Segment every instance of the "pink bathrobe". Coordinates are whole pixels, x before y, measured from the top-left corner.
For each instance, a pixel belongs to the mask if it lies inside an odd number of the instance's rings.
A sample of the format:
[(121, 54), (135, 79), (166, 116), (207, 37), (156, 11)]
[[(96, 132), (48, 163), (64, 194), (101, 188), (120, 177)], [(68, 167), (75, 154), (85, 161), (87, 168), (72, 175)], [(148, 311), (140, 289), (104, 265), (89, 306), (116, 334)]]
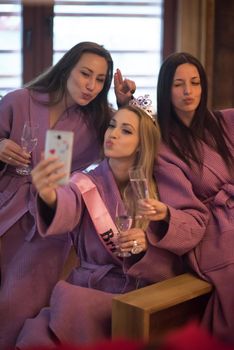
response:
[[(213, 150), (204, 145), (204, 161), (203, 172), (193, 171), (166, 147), (162, 146), (159, 159), (159, 163), (155, 170), (161, 200), (169, 205), (171, 218), (169, 226), (163, 240), (165, 245), (168, 239), (170, 245), (173, 235), (176, 246), (181, 243), (185, 246), (190, 266), (204, 279), (212, 283), (215, 288), (207, 307), (202, 323), (207, 326), (214, 334), (223, 339), (234, 343), (234, 217), (234, 177), (230, 175), (221, 157)], [(227, 125), (227, 132), (233, 144), (229, 148), (234, 155), (234, 109), (221, 111)], [(175, 221), (180, 223), (180, 227), (175, 229)]]
[[(35, 222), (35, 190), (31, 183), (31, 176), (18, 176), (13, 166), (6, 165), (0, 162), (0, 232), (2, 249), (1, 262), (1, 271), (2, 275), (0, 295), (0, 350), (4, 349), (14, 345), (18, 333), (26, 318), (35, 316), (43, 306), (47, 305), (51, 291), (58, 279), (65, 259), (70, 248), (70, 238), (66, 232), (59, 237), (54, 237), (44, 240), (38, 233)], [(22, 89), (7, 94), (0, 102), (0, 138), (9, 138), (19, 144), (24, 121), (30, 119), (39, 124), (38, 144), (32, 154), (32, 163), (33, 167), (40, 159), (41, 153), (44, 149), (46, 131), (49, 127), (49, 111), (47, 106), (38, 103), (37, 100), (48, 101), (48, 95), (34, 92), (32, 97), (27, 89)], [(77, 106), (72, 106), (64, 113), (57, 122), (53, 129), (62, 130), (69, 130), (74, 132), (74, 143), (72, 163), (72, 171), (82, 169), (99, 158), (100, 147), (97, 138), (96, 131), (83, 120), (82, 113)]]
[[(62, 342), (75, 344), (93, 342), (110, 336), (111, 326), (111, 306), (113, 294), (124, 293), (179, 274), (183, 272), (183, 260), (180, 255), (184, 251), (179, 245), (175, 248), (173, 240), (164, 248), (163, 243), (159, 249), (157, 245), (160, 238), (154, 230), (154, 224), (146, 232), (149, 244), (147, 251), (121, 260), (111, 253), (96, 231), (76, 185), (72, 182), (69, 186), (59, 188), (57, 207), (53, 220), (48, 227), (46, 220), (46, 208), (41, 205), (39, 207), (38, 226), (41, 234), (47, 238), (53, 235), (60, 235), (69, 230), (73, 232), (76, 250), (81, 264), (74, 270), (66, 282), (62, 281), (58, 282), (53, 291), (49, 308), (44, 308), (36, 318), (27, 320), (17, 341), (17, 348), (22, 349), (30, 345), (53, 345), (53, 333)], [(105, 160), (89, 175), (96, 185), (106, 206), (109, 210), (111, 216), (114, 221), (116, 204), (121, 201), (120, 195), (107, 160)]]

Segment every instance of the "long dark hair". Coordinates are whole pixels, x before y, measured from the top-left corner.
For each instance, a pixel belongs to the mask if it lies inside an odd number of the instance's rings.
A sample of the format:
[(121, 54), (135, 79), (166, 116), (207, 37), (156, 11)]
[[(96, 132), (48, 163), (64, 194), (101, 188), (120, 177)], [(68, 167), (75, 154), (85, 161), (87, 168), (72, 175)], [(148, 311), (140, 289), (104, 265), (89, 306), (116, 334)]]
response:
[[(227, 145), (227, 141), (231, 142), (224, 128), (225, 122), (221, 113), (211, 113), (207, 107), (207, 98), (208, 94), (207, 79), (205, 71), (199, 60), (190, 54), (185, 52), (174, 53), (167, 57), (160, 69), (157, 88), (157, 107), (158, 121), (161, 131), (161, 135), (164, 143), (168, 145), (176, 155), (192, 168), (192, 160), (201, 168), (203, 163), (203, 153), (201, 145), (202, 141), (217, 151), (221, 155), (230, 170), (233, 166), (233, 157)], [(178, 66), (185, 63), (190, 63), (196, 67), (199, 73), (201, 85), (201, 99), (199, 105), (196, 110), (191, 124), (188, 128), (178, 117), (171, 102), (171, 91), (175, 72)]]
[(102, 144), (105, 131), (109, 123), (109, 121), (113, 113), (108, 103), (108, 93), (110, 88), (113, 75), (113, 61), (109, 52), (102, 46), (93, 42), (80, 42), (69, 50), (64, 55), (55, 65), (51, 67), (32, 81), (25, 85), (29, 90), (50, 94), (50, 100), (47, 105), (54, 105), (61, 101), (66, 94), (67, 81), (72, 70), (84, 53), (92, 53), (102, 57), (106, 60), (108, 66), (106, 79), (102, 90), (93, 101), (92, 101), (86, 106), (79, 106), (84, 113), (85, 116), (90, 118), (85, 120), (95, 126), (101, 143)]

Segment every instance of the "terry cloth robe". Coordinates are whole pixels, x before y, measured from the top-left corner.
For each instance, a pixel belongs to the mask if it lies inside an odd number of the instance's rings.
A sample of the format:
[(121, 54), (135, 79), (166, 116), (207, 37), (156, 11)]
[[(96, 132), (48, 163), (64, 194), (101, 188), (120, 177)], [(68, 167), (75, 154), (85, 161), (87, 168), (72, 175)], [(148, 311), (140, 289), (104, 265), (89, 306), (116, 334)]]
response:
[[(48, 304), (50, 294), (60, 275), (66, 257), (71, 245), (70, 238), (66, 231), (58, 237), (51, 237), (45, 240), (38, 233), (35, 222), (35, 190), (31, 183), (31, 177), (17, 175), (14, 167), (0, 162), (0, 231), (2, 252), (1, 257), (0, 321), (0, 350), (4, 349), (14, 345), (18, 333), (26, 318), (35, 316), (42, 307)], [(8, 138), (19, 144), (24, 121), (30, 119), (39, 124), (38, 144), (32, 153), (32, 165), (35, 166), (39, 160), (44, 149), (46, 131), (49, 127), (49, 111), (47, 106), (38, 103), (37, 100), (48, 101), (48, 94), (33, 93), (33, 98), (27, 89), (22, 89), (7, 94), (0, 102), (0, 138)], [(96, 131), (86, 124), (82, 118), (81, 112), (77, 106), (72, 106), (62, 115), (53, 128), (57, 130), (66, 130), (74, 132), (74, 142), (72, 164), (72, 171), (86, 168), (90, 164), (98, 159), (100, 147), (97, 138)]]
[[(74, 183), (57, 190), (57, 207), (52, 223), (48, 227), (45, 220), (45, 209), (42, 205), (38, 207), (38, 226), (41, 234), (48, 237), (68, 231), (73, 231), (75, 245), (81, 265), (74, 269), (67, 281), (61, 281), (56, 284), (50, 300), (50, 307), (42, 310), (37, 317), (26, 321), (17, 342), (17, 347), (22, 350), (27, 346), (36, 344), (45, 345), (53, 344), (52, 332), (61, 342), (76, 344), (95, 341), (110, 336), (111, 324), (111, 310), (112, 298), (114, 294), (123, 293), (175, 276), (183, 272), (182, 257), (167, 249), (157, 247), (157, 232), (153, 232), (153, 226), (147, 229), (148, 248), (146, 252), (126, 258), (122, 260), (113, 255), (97, 233), (77, 187)], [(107, 160), (104, 160), (96, 169), (88, 174), (96, 185), (113, 221), (115, 217), (116, 204), (122, 200)]]
[[(197, 274), (214, 285), (214, 290), (210, 299), (202, 322), (217, 336), (226, 341), (234, 342), (234, 221), (234, 177), (230, 175), (221, 156), (204, 144), (204, 161), (203, 172), (193, 171), (163, 144), (160, 151), (158, 166), (154, 169), (161, 200), (169, 205), (171, 219), (168, 227), (164, 233), (163, 243), (170, 245), (173, 240), (177, 246), (184, 245), (184, 253), (188, 253), (188, 258), (190, 265)], [(226, 124), (226, 130), (232, 143), (229, 147), (232, 154), (234, 154), (234, 108), (221, 111)]]

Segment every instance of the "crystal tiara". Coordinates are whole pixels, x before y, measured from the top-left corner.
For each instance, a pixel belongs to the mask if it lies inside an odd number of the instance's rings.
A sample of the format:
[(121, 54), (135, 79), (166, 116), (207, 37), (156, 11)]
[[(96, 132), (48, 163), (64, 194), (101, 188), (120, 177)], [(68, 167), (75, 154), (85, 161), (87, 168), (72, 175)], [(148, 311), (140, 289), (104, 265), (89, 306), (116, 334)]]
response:
[(154, 112), (151, 99), (150, 99), (148, 94), (143, 95), (145, 96), (139, 96), (138, 98), (134, 98), (134, 97), (130, 100), (129, 104), (130, 106), (134, 106), (139, 108), (143, 110), (144, 110), (154, 123), (157, 121), (155, 121)]

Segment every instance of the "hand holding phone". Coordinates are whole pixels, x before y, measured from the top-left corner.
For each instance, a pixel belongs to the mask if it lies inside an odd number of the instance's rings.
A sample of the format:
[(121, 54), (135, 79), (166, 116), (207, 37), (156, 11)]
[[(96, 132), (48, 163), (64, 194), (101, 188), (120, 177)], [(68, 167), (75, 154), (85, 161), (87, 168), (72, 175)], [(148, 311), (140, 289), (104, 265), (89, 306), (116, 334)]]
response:
[(66, 184), (69, 180), (71, 168), (72, 153), (73, 145), (74, 133), (70, 131), (54, 130), (47, 130), (46, 134), (45, 151), (45, 158), (51, 157), (52, 156), (56, 156), (58, 157), (60, 161), (64, 163), (64, 167), (59, 171), (64, 172), (67, 174), (63, 179), (59, 180), (59, 184)]

